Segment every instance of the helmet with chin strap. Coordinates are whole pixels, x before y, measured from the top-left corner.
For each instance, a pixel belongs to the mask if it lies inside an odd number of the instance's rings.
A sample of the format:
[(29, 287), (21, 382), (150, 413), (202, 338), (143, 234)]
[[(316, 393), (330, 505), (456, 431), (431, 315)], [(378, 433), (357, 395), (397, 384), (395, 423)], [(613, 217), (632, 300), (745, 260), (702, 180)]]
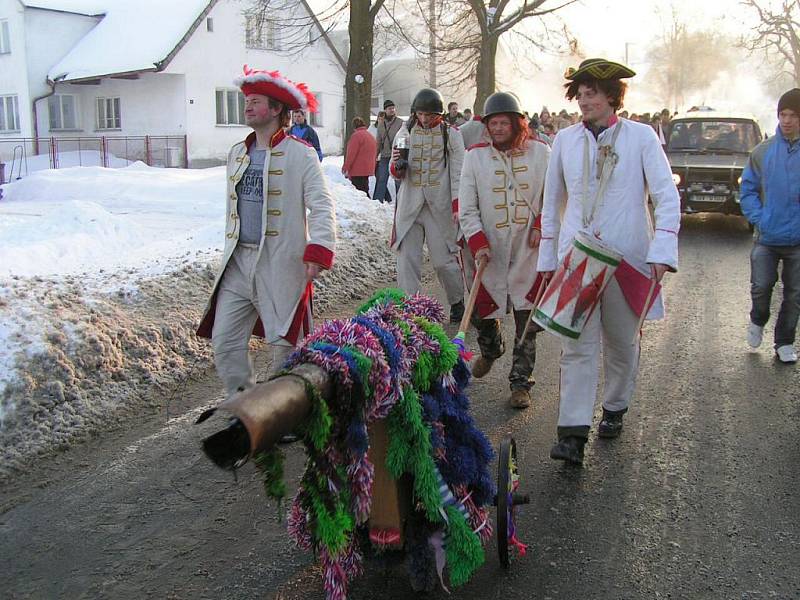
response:
[(484, 104), (484, 108), (482, 120), (486, 123), (489, 118), (495, 114), (504, 113), (512, 113), (524, 116), (518, 101), (512, 94), (505, 92), (495, 92), (487, 98)]
[(416, 112), (424, 112), (436, 114), (444, 114), (444, 108), (443, 97), (437, 90), (430, 88), (423, 88), (417, 92), (411, 106), (411, 111)]

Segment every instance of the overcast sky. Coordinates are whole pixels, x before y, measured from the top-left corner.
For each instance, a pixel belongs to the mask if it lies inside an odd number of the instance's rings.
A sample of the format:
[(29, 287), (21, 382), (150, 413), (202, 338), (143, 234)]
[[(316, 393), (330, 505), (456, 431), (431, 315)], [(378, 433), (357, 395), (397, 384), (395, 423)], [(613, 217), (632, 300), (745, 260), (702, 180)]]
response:
[[(639, 74), (632, 80), (626, 107), (635, 112), (649, 112), (659, 107), (645, 81), (645, 76), (649, 67), (646, 57), (648, 47), (657, 42), (662, 33), (671, 24), (673, 6), (679, 20), (686, 22), (695, 30), (712, 30), (737, 36), (746, 33), (749, 15), (737, 0), (584, 0), (561, 10), (559, 15), (579, 42), (583, 53), (589, 57), (601, 56), (612, 60), (625, 61), (627, 45), (628, 64)], [(756, 74), (746, 65), (732, 78), (729, 74), (721, 75), (707, 92), (687, 98), (687, 108), (693, 104), (707, 104), (719, 109), (754, 113), (764, 127), (771, 130), (775, 125), (775, 106), (777, 99), (766, 96)], [(560, 88), (566, 66), (577, 66), (577, 60), (560, 57), (543, 57), (540, 61), (543, 70), (531, 76), (528, 83), (505, 81), (515, 88), (528, 110), (539, 110), (544, 103), (551, 109), (577, 110), (577, 105), (566, 101)]]

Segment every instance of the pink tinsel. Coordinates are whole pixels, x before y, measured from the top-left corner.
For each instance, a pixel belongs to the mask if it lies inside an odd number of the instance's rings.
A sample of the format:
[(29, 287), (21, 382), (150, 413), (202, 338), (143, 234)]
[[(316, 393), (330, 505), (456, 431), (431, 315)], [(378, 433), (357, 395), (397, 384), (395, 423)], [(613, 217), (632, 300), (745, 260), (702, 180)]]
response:
[(445, 320), (445, 314), (442, 305), (434, 298), (419, 294), (416, 294), (404, 300), (404, 307), (407, 313), (409, 313), (426, 318), (428, 320), (439, 324), (443, 324)]
[(372, 491), (374, 472), (374, 466), (368, 459), (366, 454), (355, 462), (350, 464), (347, 468), (348, 479), (352, 495), (351, 503), (357, 526), (367, 522), (370, 514), (372, 499)]
[(297, 547), (305, 551), (310, 551), (313, 546), (313, 539), (307, 525), (308, 521), (306, 512), (302, 509), (302, 499), (301, 495), (304, 493), (301, 489), (292, 501), (287, 518), (287, 530), (290, 536), (294, 541)]
[(347, 576), (341, 562), (331, 557), (330, 557), (326, 549), (321, 546), (320, 553), (321, 561), (323, 568), (323, 586), (327, 600), (347, 600)]

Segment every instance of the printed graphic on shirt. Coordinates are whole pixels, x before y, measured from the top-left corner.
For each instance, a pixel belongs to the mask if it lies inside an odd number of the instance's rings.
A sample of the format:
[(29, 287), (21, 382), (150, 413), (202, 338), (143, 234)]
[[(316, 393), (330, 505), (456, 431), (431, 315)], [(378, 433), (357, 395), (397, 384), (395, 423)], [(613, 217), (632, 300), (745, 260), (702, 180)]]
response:
[(245, 243), (256, 244), (260, 243), (262, 223), (262, 215), (264, 198), (263, 187), (263, 172), (266, 155), (266, 149), (251, 149), (249, 152), (250, 162), (243, 176), (236, 187), (237, 197), (237, 209), (241, 223), (239, 241)]

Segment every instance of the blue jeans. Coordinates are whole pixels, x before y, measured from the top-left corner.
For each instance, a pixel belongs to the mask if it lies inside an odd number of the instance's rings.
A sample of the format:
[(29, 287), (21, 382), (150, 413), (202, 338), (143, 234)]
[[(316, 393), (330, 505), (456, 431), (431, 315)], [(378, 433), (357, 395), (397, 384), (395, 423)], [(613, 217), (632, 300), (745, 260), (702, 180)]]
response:
[[(391, 202), (391, 196), (387, 189), (388, 182), (390, 177), (389, 172), (390, 158), (381, 158), (378, 162), (375, 175), (376, 179), (375, 187), (373, 195), (374, 199), (381, 202)], [(397, 191), (399, 187), (399, 182), (395, 180), (395, 191)]]
[(778, 278), (778, 264), (782, 262), (781, 278), (783, 283), (783, 297), (774, 332), (775, 348), (785, 345), (793, 345), (800, 311), (800, 246), (768, 246), (756, 242), (751, 252), (751, 286), (752, 308), (750, 315), (751, 322), (759, 326), (764, 326), (769, 319), (771, 299), (773, 288)]

